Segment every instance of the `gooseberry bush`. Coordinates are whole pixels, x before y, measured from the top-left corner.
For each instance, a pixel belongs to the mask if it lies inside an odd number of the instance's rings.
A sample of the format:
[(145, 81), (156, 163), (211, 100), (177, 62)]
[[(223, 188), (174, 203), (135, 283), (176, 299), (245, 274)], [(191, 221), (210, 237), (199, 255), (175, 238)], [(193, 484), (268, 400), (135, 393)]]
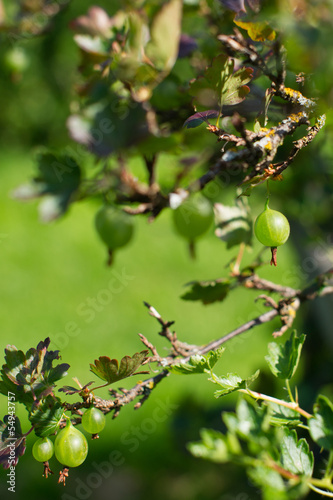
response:
[[(126, 404), (134, 402), (138, 410), (167, 376), (205, 374), (216, 388), (215, 398), (240, 393), (235, 412), (222, 412), (224, 431), (201, 429), (199, 441), (188, 443), (188, 449), (194, 456), (220, 464), (231, 463), (244, 468), (251, 482), (261, 490), (263, 499), (300, 499), (311, 491), (333, 497), (333, 401), (320, 393), (310, 402), (300, 400), (294, 378), (307, 336), (293, 329), (294, 318), (304, 303), (333, 294), (332, 269), (324, 269), (301, 290), (275, 282), (278, 246), (288, 245), (293, 235), (277, 192), (283, 189), (282, 175), (287, 169), (291, 176), (293, 160), (313, 141), (326, 122), (315, 98), (306, 96), (306, 76), (288, 67), (288, 59), (276, 18), (272, 20), (259, 0), (243, 1), (225, 0), (145, 2), (128, 0), (121, 9), (109, 12), (96, 5), (69, 24), (81, 57), (67, 127), (71, 142), (62, 152), (44, 148), (38, 153), (34, 180), (15, 189), (14, 197), (21, 200), (38, 199), (40, 219), (48, 223), (69, 213), (73, 204), (93, 199), (99, 204), (95, 217), (96, 235), (105, 249), (107, 266), (113, 265), (113, 257), (132, 241), (138, 216), (153, 222), (162, 212), (169, 211), (176, 232), (187, 242), (192, 258), (204, 235), (215, 225), (215, 235), (234, 253), (227, 276), (189, 283), (182, 299), (207, 305), (222, 301), (237, 288), (258, 290), (268, 310), (238, 326), (235, 330), (200, 347), (182, 342), (153, 305), (145, 303), (150, 315), (159, 323), (159, 334), (170, 344), (169, 354), (161, 357), (152, 340), (140, 334), (144, 349), (119, 360), (102, 355), (90, 363), (90, 372), (104, 383), (88, 381), (82, 386), (57, 386), (70, 369), (69, 363), (60, 361), (61, 352), (49, 350), (52, 339), (47, 338), (25, 353), (12, 345), (7, 346), (1, 372), (0, 393), (25, 407), (31, 427), (23, 431), (18, 417), (9, 410), (0, 423), (0, 461), (5, 469), (15, 468), (24, 452), (27, 434), (36, 434), (31, 456), (43, 464), (43, 475), (49, 477), (56, 462), (60, 463), (59, 482), (65, 484), (70, 470), (89, 459), (89, 444), (80, 427), (95, 439)], [(279, 317), (282, 323), (268, 343), (266, 361), (272, 376), (284, 382), (285, 396), (281, 398), (252, 389), (262, 387), (259, 370), (244, 379), (235, 373), (222, 374), (218, 363), (224, 352), (224, 344), (247, 331)], [(27, 43), (52, 29), (52, 22), (71, 2), (38, 2), (10, 8), (2, 31), (16, 42), (25, 37)], [(23, 79), (28, 65), (22, 47), (8, 51), (7, 66)], [(244, 253), (251, 251), (253, 232), (264, 248), (249, 266), (242, 264)], [(109, 386), (139, 374), (146, 376), (127, 391)], [(253, 225), (252, 192), (266, 199)], [(267, 261), (266, 246), (272, 249), (271, 281), (259, 276)], [(160, 172), (161, 159), (166, 156), (174, 163), (168, 171)], [(223, 194), (233, 190), (234, 204), (223, 204)], [(133, 166), (138, 161), (144, 168), (144, 176), (138, 177)], [(210, 195), (212, 186), (219, 191), (218, 199)]]

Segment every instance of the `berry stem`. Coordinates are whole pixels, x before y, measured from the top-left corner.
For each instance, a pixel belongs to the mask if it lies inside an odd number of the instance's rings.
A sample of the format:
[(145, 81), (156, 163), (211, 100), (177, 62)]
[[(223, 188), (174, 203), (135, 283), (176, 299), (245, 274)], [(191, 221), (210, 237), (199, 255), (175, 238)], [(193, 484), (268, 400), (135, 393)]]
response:
[(46, 460), (43, 464), (44, 468), (43, 477), (48, 478), (48, 477), (50, 474), (54, 474), (54, 472), (50, 469), (49, 464), (48, 460), (47, 462)]
[(277, 266), (277, 247), (271, 247), (271, 251), (272, 257), (270, 263), (272, 265)]
[(189, 247), (188, 245), (190, 257), (193, 259), (196, 259), (196, 253), (195, 242), (196, 241), (193, 240), (189, 241)]
[(114, 257), (113, 252), (111, 249), (108, 249), (108, 256), (106, 265), (109, 267), (113, 264)]

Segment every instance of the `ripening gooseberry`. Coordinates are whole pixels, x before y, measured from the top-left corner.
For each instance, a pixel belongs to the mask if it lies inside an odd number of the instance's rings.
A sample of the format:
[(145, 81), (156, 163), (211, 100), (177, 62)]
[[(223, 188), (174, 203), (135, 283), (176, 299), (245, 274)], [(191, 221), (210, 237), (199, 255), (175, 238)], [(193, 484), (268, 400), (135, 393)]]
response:
[(95, 226), (98, 233), (103, 242), (106, 244), (109, 250), (114, 250), (128, 244), (132, 237), (134, 230), (133, 217), (124, 212), (123, 211), (110, 206), (103, 206), (97, 213), (95, 217)]
[(88, 444), (85, 436), (79, 430), (74, 427), (69, 418), (65, 427), (61, 429), (56, 437), (54, 446), (55, 450), (55, 456), (60, 463), (68, 467), (76, 467), (82, 464), (86, 458), (88, 451)]
[(84, 429), (88, 432), (92, 434), (97, 434), (103, 430), (105, 426), (106, 421), (104, 413), (96, 407), (92, 406), (86, 410), (82, 417), (82, 425)]
[(207, 232), (214, 218), (214, 212), (211, 204), (202, 194), (197, 194), (185, 200), (178, 208), (173, 211), (173, 221), (176, 229), (180, 235), (189, 240), (192, 241), (201, 236), (206, 232)]
[(290, 232), (290, 227), (287, 218), (280, 212), (270, 209), (267, 202), (264, 210), (256, 219), (254, 227), (254, 231), (257, 239), (264, 245), (272, 248), (272, 259), (271, 264), (277, 265), (276, 262), (276, 247), (284, 244), (288, 239)]
[(33, 446), (32, 451), (33, 456), (37, 462), (45, 462), (47, 461), (53, 456), (54, 452), (54, 447), (53, 442), (47, 437), (43, 437), (45, 438), (40, 438), (36, 440)]
[(202, 195), (199, 193), (185, 200), (180, 206), (173, 211), (172, 215), (175, 228), (179, 234), (188, 240), (189, 244), (190, 255), (195, 258), (195, 240), (207, 232), (214, 219), (214, 212), (211, 203)]

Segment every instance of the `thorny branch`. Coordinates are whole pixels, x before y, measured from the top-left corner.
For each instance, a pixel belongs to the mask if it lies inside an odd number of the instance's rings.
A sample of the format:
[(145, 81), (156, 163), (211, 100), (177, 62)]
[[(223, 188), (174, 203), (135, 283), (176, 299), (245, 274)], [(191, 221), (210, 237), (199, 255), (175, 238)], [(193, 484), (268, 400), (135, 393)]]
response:
[[(274, 53), (276, 61), (276, 75), (268, 70), (264, 59), (257, 51), (254, 45), (243, 37), (236, 28), (234, 36), (221, 35), (217, 37), (223, 44), (228, 54), (232, 57), (240, 55), (247, 58), (252, 66), (256, 67), (271, 80), (271, 87), (267, 90), (265, 110), (266, 115), (268, 104), (274, 96), (279, 97), (292, 105), (292, 113), (275, 126), (268, 129), (262, 128), (257, 132), (250, 131), (245, 129), (243, 120), (236, 112), (231, 120), (240, 136), (229, 134), (215, 127), (207, 127), (211, 132), (218, 136), (218, 140), (233, 144), (234, 148), (228, 149), (224, 152), (219, 160), (204, 174), (189, 187), (188, 192), (194, 189), (201, 190), (210, 182), (223, 172), (243, 171), (248, 173), (240, 184), (248, 183), (255, 177), (257, 184), (270, 178), (277, 178), (292, 162), (300, 151), (310, 143), (325, 124), (325, 115), (318, 116), (315, 125), (310, 126), (310, 119), (316, 110), (316, 102), (307, 98), (301, 92), (285, 87), (284, 82), (285, 78), (284, 49), (277, 40), (274, 46)], [(283, 162), (273, 163), (278, 149), (283, 143), (286, 137), (292, 134), (302, 125), (308, 125), (307, 134), (302, 138), (294, 142), (294, 145), (287, 158)]]
[[(310, 143), (325, 124), (325, 115), (317, 117), (315, 125), (310, 126), (310, 119), (315, 115), (316, 109), (315, 101), (306, 97), (300, 92), (285, 86), (285, 50), (278, 39), (267, 53), (260, 53), (258, 48), (249, 40), (244, 38), (236, 27), (233, 35), (220, 35), (216, 37), (221, 41), (225, 51), (230, 57), (243, 59), (245, 64), (249, 64), (256, 70), (255, 77), (265, 75), (270, 81), (270, 85), (267, 89), (262, 107), (264, 115), (263, 125), (267, 123), (267, 112), (272, 99), (276, 97), (281, 99), (288, 104), (289, 115), (276, 125), (268, 129), (263, 127), (255, 132), (245, 128), (244, 119), (236, 112), (232, 118), (232, 122), (237, 134), (228, 133), (214, 125), (208, 125), (208, 130), (217, 136), (217, 141), (224, 141), (221, 157), (204, 174), (189, 185), (186, 190), (182, 190), (182, 201), (193, 191), (201, 190), (210, 182), (222, 173), (232, 174), (241, 171), (246, 175), (240, 184), (255, 181), (255, 185), (270, 178), (277, 178), (292, 162), (300, 151)], [(153, 220), (162, 210), (171, 205), (171, 198), (178, 193), (178, 179), (172, 191), (168, 194), (163, 193), (156, 179), (156, 156), (151, 159), (145, 158), (148, 180), (147, 184), (141, 183), (136, 179), (124, 165), (119, 171), (119, 182), (121, 188), (117, 195), (117, 202), (124, 205), (124, 210), (133, 215), (148, 213)], [(292, 134), (303, 125), (307, 126), (307, 133), (300, 139), (295, 142), (287, 158), (283, 162), (274, 163), (278, 148), (283, 144), (287, 136)], [(275, 69), (269, 69), (267, 63), (272, 57), (275, 62)], [(180, 176), (185, 175), (188, 169), (185, 164)]]
[[(165, 321), (154, 307), (145, 302), (151, 316), (155, 318), (162, 327), (159, 334), (164, 337), (170, 342), (172, 349), (169, 356), (161, 358), (153, 344), (146, 339), (143, 335), (139, 334), (141, 341), (152, 351), (152, 355), (147, 362), (155, 363), (162, 368), (160, 372), (144, 381), (140, 381), (131, 389), (110, 390), (111, 399), (106, 399), (93, 395), (94, 405), (105, 413), (114, 412), (113, 418), (119, 415), (121, 408), (138, 398), (140, 398), (133, 408), (139, 409), (148, 398), (154, 388), (165, 378), (169, 375), (168, 367), (175, 363), (188, 361), (192, 355), (202, 355), (217, 349), (222, 345), (257, 326), (267, 323), (279, 316), (283, 325), (273, 336), (282, 335), (287, 329), (291, 327), (296, 315), (297, 311), (302, 303), (311, 300), (333, 293), (333, 286), (331, 281), (333, 276), (333, 268), (315, 278), (313, 283), (302, 290), (280, 285), (261, 278), (254, 273), (247, 275), (240, 273), (238, 278), (241, 285), (248, 288), (279, 294), (281, 298), (278, 302), (263, 294), (256, 298), (265, 298), (265, 305), (271, 309), (243, 324), (229, 333), (202, 346), (190, 345), (179, 341), (175, 332), (170, 332), (170, 327), (175, 321)], [(82, 413), (81, 409), (91, 405), (91, 400), (87, 399), (73, 404), (65, 403), (63, 408), (72, 412), (75, 416), (74, 424), (80, 423)]]

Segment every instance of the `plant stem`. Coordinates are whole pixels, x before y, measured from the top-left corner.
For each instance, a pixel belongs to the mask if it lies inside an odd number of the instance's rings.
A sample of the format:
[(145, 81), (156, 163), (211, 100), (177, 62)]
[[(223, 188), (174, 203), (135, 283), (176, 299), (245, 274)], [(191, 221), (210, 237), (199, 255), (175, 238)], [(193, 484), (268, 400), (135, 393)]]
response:
[(95, 387), (92, 388), (91, 391), (92, 392), (98, 389), (106, 387), (111, 384), (108, 382), (105, 383), (105, 384)]
[(317, 487), (310, 483), (308, 483), (309, 488), (319, 494), (323, 496), (329, 497), (333, 498), (333, 493), (326, 491), (322, 490), (321, 488), (317, 488)]
[(238, 254), (234, 265), (233, 266), (232, 271), (232, 275), (237, 276), (240, 274), (240, 266), (244, 252), (245, 248), (245, 244), (243, 241), (240, 245)]
[(329, 456), (328, 460), (324, 477), (325, 479), (329, 479), (331, 481), (333, 477), (333, 451), (331, 450), (329, 454)]
[(312, 415), (301, 408), (294, 402), (289, 402), (282, 400), (263, 394), (253, 391), (249, 389), (239, 389), (239, 392), (241, 392), (249, 395), (255, 399), (258, 399), (267, 401), (275, 403), (281, 406), (283, 406), (295, 411), (299, 413), (307, 419), (312, 418)]
[[(310, 488), (320, 494), (326, 496), (333, 498), (333, 486), (330, 480), (329, 479), (324, 477), (323, 479), (309, 478), (308, 483), (309, 488)], [(325, 491), (325, 490), (329, 490), (330, 491)]]
[(290, 400), (292, 403), (296, 403), (295, 402), (290, 386), (289, 381), (288, 379), (285, 380), (286, 386)]

